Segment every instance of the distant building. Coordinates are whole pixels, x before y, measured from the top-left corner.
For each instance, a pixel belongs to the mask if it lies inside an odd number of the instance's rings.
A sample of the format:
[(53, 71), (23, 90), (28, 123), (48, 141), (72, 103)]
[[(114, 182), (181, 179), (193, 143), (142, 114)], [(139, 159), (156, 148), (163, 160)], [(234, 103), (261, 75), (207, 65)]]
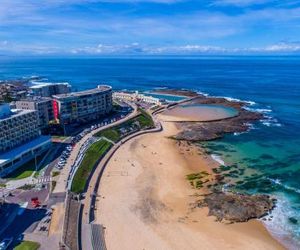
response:
[(135, 93), (121, 92), (114, 92), (113, 94), (113, 98), (121, 100), (129, 101), (134, 102), (139, 102), (139, 101), (151, 104), (160, 105), (161, 105), (161, 102), (159, 98), (157, 98), (150, 96), (142, 94), (141, 94), (137, 91), (133, 92)]
[(23, 164), (47, 149), (51, 143), (50, 137), (44, 136), (40, 136), (40, 130), (38, 124), (38, 115), (36, 110), (26, 110), (10, 109), (9, 104), (2, 104), (0, 107), (0, 176), (3, 176), (11, 172)]
[(73, 92), (68, 94), (55, 95), (53, 96), (54, 102), (54, 118), (58, 118), (61, 124), (67, 124), (79, 122), (85, 122), (97, 119), (104, 115), (109, 113), (112, 109), (112, 87), (105, 85), (100, 85), (94, 89), (77, 92)]
[(0, 81), (0, 101), (9, 102), (20, 99), (21, 98), (25, 98), (27, 94), (29, 88), (23, 85), (19, 84), (1, 83)]
[(43, 83), (29, 87), (32, 92), (34, 96), (46, 97), (50, 97), (54, 95), (62, 94), (66, 94), (71, 92), (71, 85), (67, 83)]
[(28, 98), (23, 100), (17, 101), (15, 103), (17, 109), (28, 110), (36, 110), (38, 115), (39, 124), (39, 128), (43, 130), (47, 128), (49, 124), (50, 121), (54, 119), (53, 108), (53, 102), (51, 98), (43, 97), (35, 97), (31, 98)]

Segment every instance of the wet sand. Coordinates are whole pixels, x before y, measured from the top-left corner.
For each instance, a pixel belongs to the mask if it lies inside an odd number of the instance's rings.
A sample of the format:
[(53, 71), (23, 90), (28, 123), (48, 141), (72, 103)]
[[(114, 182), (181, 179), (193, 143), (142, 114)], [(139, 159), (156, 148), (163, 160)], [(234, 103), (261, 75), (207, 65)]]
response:
[(198, 105), (180, 105), (170, 109), (168, 109), (163, 112), (162, 111), (161, 119), (164, 121), (195, 121), (193, 122), (199, 121), (197, 122), (204, 121), (212, 121), (224, 119), (232, 117), (238, 114), (237, 110), (234, 109), (229, 107), (224, 107), (216, 105), (206, 105), (200, 104)]
[(279, 243), (272, 238), (261, 222), (254, 220), (246, 223), (228, 224), (216, 222), (214, 217), (207, 217), (208, 212), (206, 208), (191, 210), (191, 203), (195, 201), (195, 192), (185, 178), (186, 174), (202, 171), (210, 173), (212, 168), (217, 166), (213, 160), (201, 153), (200, 149), (183, 144), (179, 146), (177, 142), (166, 137), (174, 135), (177, 131), (173, 123), (163, 122), (164, 132), (149, 134), (141, 136), (124, 144), (116, 153), (107, 166), (98, 191), (102, 196), (98, 198), (96, 222), (104, 225), (107, 250), (122, 249), (243, 249), (283, 249)]

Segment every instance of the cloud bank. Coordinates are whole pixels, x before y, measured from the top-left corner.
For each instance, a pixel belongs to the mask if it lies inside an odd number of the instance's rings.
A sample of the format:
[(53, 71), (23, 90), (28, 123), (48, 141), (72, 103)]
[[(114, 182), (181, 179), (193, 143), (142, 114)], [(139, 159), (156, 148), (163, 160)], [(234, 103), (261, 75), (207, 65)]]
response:
[(299, 54), (299, 43), (290, 41), (300, 41), (300, 0), (204, 0), (198, 1), (192, 0), (45, 0), (42, 4), (35, 0), (2, 0), (0, 6), (0, 50), (1, 54), (86, 54), (94, 55), (111, 54), (206, 54), (215, 54), (280, 53)]

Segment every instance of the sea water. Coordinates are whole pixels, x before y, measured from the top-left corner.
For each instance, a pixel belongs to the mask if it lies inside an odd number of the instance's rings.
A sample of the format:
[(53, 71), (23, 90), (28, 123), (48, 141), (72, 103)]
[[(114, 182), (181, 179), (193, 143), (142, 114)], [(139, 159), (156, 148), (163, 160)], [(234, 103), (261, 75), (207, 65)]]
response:
[(150, 91), (156, 88), (185, 88), (211, 95), (243, 100), (248, 101), (248, 109), (264, 113), (265, 119), (255, 123), (247, 133), (227, 135), (223, 139), (203, 144), (218, 162), (230, 166), (233, 172), (227, 176), (228, 181), (233, 184), (230, 188), (251, 193), (266, 193), (276, 196), (278, 200), (277, 206), (270, 217), (264, 222), (272, 233), (283, 241), (289, 248), (299, 249), (300, 233), (300, 57), (190, 57), (180, 58), (176, 57), (138, 58), (50, 58), (43, 57), (20, 58), (0, 57), (0, 80), (28, 77), (33, 75), (43, 77), (45, 81), (54, 82), (69, 82), (75, 91), (92, 88), (101, 83), (110, 84), (116, 89)]

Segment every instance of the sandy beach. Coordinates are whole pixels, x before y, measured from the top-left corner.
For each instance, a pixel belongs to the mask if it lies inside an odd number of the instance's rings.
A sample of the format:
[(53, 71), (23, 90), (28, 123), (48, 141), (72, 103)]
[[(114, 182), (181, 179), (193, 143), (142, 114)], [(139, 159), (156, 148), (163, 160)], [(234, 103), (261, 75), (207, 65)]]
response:
[(188, 174), (201, 171), (212, 173), (211, 169), (217, 166), (216, 162), (201, 153), (201, 149), (195, 147), (191, 148), (184, 143), (179, 144), (167, 137), (176, 134), (177, 129), (172, 122), (163, 122), (163, 132), (143, 135), (124, 144), (116, 153), (107, 166), (98, 191), (100, 195), (96, 206), (97, 210), (96, 223), (102, 224), (105, 228), (105, 239), (108, 250), (127, 249), (245, 249), (284, 249), (281, 245), (270, 235), (261, 222), (255, 220), (245, 223), (228, 224), (215, 221), (215, 217), (208, 217), (208, 208), (191, 209), (191, 204), (196, 200), (195, 191), (184, 177)]

